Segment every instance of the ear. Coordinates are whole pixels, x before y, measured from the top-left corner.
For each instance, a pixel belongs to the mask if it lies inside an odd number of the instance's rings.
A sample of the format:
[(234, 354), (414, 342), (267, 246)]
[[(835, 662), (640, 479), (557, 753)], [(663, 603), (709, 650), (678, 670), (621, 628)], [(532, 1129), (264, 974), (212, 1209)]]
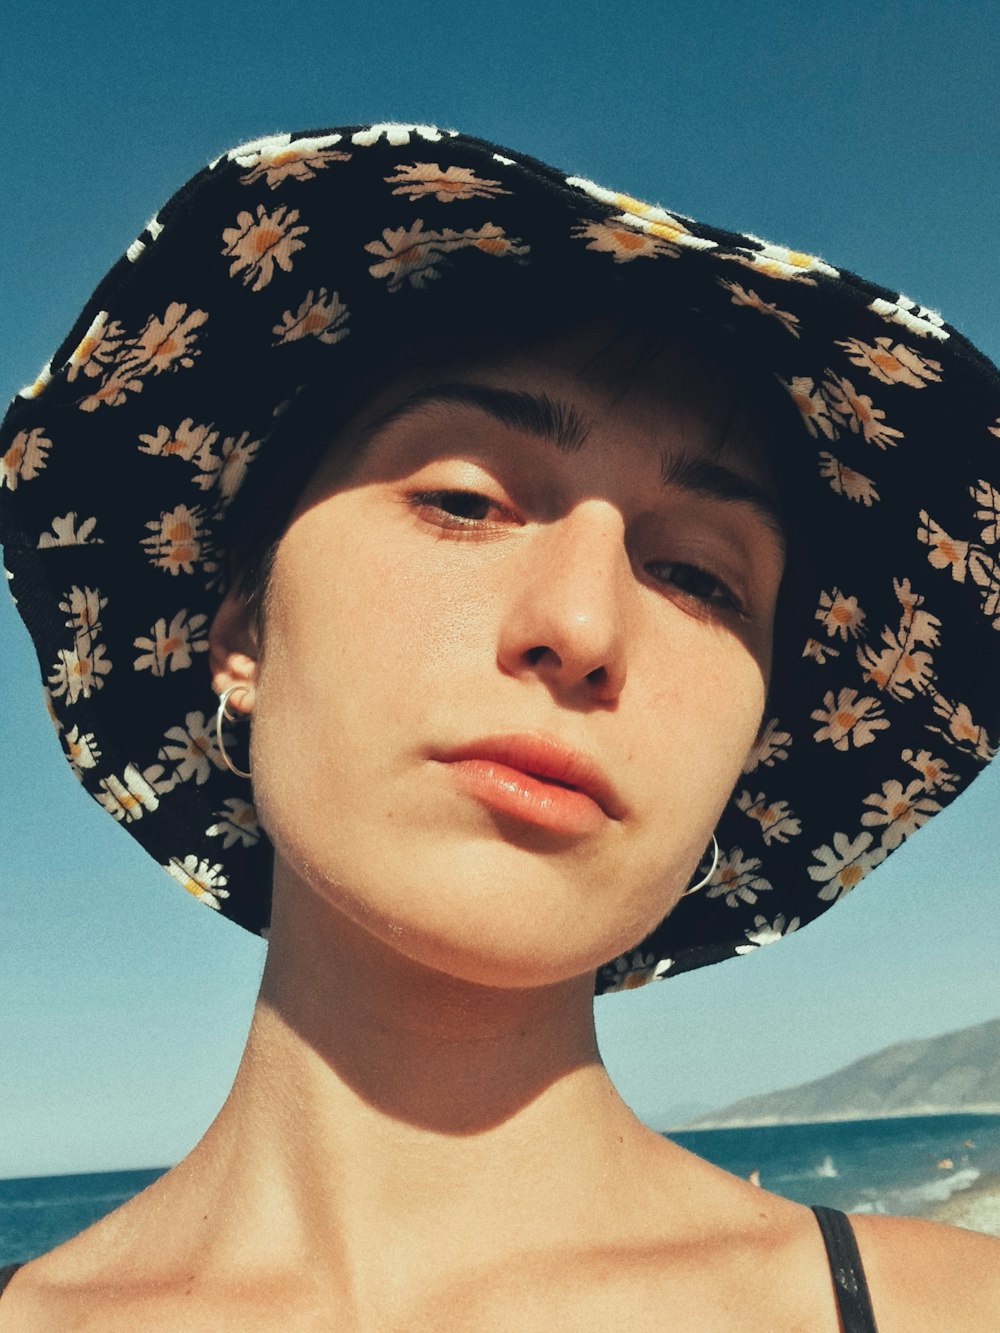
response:
[(219, 696), (228, 688), (238, 685), (244, 687), (233, 695), (227, 706), (233, 712), (252, 713), (259, 660), (259, 650), (255, 625), (238, 578), (233, 580), (213, 619), (209, 632), (209, 662), (213, 688)]

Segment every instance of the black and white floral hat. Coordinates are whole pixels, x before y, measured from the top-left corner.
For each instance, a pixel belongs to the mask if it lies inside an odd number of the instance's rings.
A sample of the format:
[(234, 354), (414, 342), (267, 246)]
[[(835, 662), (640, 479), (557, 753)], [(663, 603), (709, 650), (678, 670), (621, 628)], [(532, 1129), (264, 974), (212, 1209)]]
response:
[(51, 364), (11, 405), (0, 434), (0, 529), (12, 591), (37, 647), (49, 709), (70, 765), (87, 790), (192, 894), (249, 930), (267, 928), (271, 851), (255, 820), (249, 785), (223, 767), (212, 723), (216, 704), (204, 658), (209, 624), (223, 591), (234, 499), (287, 472), (290, 446), (281, 415), (306, 385), (334, 404), (444, 326), (485, 334), (501, 322), (531, 332), (554, 303), (642, 318), (670, 332), (692, 326), (715, 333), (779, 400), (783, 446), (775, 460), (795, 562), (777, 633), (770, 716), (717, 830), (721, 853), (716, 872), (640, 945), (600, 971), (597, 990), (621, 989), (753, 950), (802, 926), (832, 905), (970, 782), (993, 754), (1000, 732), (1000, 386), (997, 370), (935, 313), (806, 254), (706, 226), (481, 141), (426, 126), (387, 125), (275, 136), (237, 147), (200, 172), (168, 202), (102, 282)]

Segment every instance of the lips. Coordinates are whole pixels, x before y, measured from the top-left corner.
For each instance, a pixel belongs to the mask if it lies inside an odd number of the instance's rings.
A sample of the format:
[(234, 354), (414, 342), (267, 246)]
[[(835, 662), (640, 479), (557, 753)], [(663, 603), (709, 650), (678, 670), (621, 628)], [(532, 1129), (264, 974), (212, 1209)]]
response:
[(624, 807), (609, 779), (589, 756), (541, 733), (496, 735), (483, 738), (448, 751), (437, 757), (446, 762), (455, 763), (470, 760), (479, 760), (521, 773), (550, 786), (555, 792), (561, 788), (581, 793), (598, 805), (609, 818), (620, 821), (624, 814)]

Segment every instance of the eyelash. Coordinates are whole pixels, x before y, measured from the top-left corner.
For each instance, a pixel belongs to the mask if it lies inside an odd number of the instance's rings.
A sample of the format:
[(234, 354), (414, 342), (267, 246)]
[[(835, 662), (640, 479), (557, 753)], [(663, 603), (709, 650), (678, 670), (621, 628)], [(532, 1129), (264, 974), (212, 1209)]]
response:
[[(672, 584), (682, 595), (690, 597), (703, 606), (722, 612), (730, 612), (745, 618), (745, 608), (731, 588), (719, 577), (703, 567), (686, 562), (655, 561), (646, 568), (667, 567), (675, 573), (684, 570), (685, 582)], [(472, 500), (478, 502), (477, 506), (494, 510), (511, 517), (509, 509), (479, 492), (464, 490), (442, 489), (415, 493), (407, 499), (409, 504), (415, 511), (431, 508), (445, 514), (450, 521), (440, 525), (457, 533), (472, 535), (483, 530), (487, 522), (485, 515), (481, 517), (453, 513), (448, 507), (449, 503), (456, 505)], [(700, 591), (684, 585), (693, 573), (696, 588), (700, 586)], [(667, 586), (667, 580), (657, 580)], [(706, 583), (711, 585), (710, 591), (705, 588)]]

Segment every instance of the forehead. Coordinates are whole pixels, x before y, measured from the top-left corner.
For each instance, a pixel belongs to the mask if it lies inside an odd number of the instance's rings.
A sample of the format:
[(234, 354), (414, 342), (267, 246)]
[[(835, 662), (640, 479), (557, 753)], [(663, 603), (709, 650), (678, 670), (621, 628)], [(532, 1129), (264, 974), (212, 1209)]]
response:
[[(723, 363), (696, 346), (653, 332), (640, 332), (596, 322), (550, 337), (432, 358), (386, 382), (350, 424), (350, 452), (364, 452), (370, 442), (403, 417), (424, 415), (429, 408), (478, 410), (533, 435), (547, 437), (566, 453), (583, 449), (594, 434), (605, 442), (646, 440), (659, 447), (665, 476), (669, 455), (698, 455), (726, 461), (773, 493), (768, 460), (767, 425), (740, 380)], [(499, 393), (476, 392), (493, 387)]]

